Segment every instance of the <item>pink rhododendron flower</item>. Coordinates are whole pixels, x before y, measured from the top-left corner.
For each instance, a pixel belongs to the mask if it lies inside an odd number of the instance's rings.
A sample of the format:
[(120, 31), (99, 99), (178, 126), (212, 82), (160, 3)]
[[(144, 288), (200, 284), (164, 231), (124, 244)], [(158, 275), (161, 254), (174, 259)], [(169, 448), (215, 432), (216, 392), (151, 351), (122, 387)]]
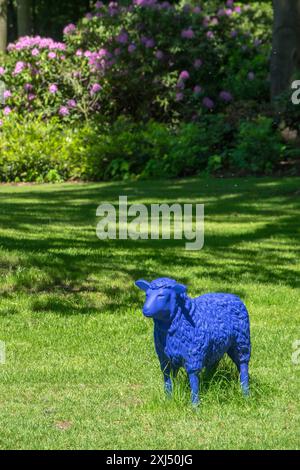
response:
[(148, 48), (153, 48), (155, 46), (155, 42), (154, 39), (150, 38), (146, 40), (145, 47)]
[(200, 6), (197, 6), (193, 8), (193, 13), (198, 14), (202, 13), (200, 12), (202, 11)]
[(3, 111), (4, 115), (6, 115), (6, 116), (10, 114), (12, 111), (10, 107), (8, 106), (6, 106)]
[(179, 76), (179, 80), (185, 80), (189, 79), (190, 76), (188, 71), (185, 70), (181, 72)]
[(175, 99), (177, 102), (182, 101), (184, 97), (183, 93), (179, 92), (178, 94), (177, 92)]
[(33, 85), (29, 83), (26, 83), (24, 86), (24, 90), (28, 92), (29, 91), (31, 91), (33, 89)]
[(176, 87), (179, 89), (182, 89), (182, 91), (185, 87), (185, 82), (182, 80), (178, 80)]
[(96, 10), (97, 9), (101, 9), (104, 5), (102, 1), (97, 1), (95, 5)]
[(0, 76), (4, 75), (5, 74), (5, 70), (1, 65), (0, 70)]
[(207, 38), (209, 39), (213, 39), (215, 35), (214, 34), (212, 31), (208, 31), (206, 34)]
[(202, 24), (205, 28), (206, 27), (210, 24), (210, 18), (211, 17), (208, 16), (204, 17)]
[(80, 49), (79, 48), (76, 52), (76, 56), (78, 57), (82, 57), (83, 53), (84, 52)]
[(165, 1), (161, 3), (160, 6), (161, 9), (169, 9), (171, 8), (171, 4), (167, 1)]
[(39, 55), (40, 53), (39, 49), (38, 48), (34, 48), (31, 53), (34, 57)]
[(109, 55), (108, 51), (106, 49), (102, 48), (98, 51), (98, 57), (101, 58)]
[(202, 102), (204, 107), (205, 107), (210, 110), (214, 108), (214, 104), (213, 99), (212, 101), (209, 97), (205, 97)]
[(117, 2), (110, 2), (108, 6), (108, 11), (109, 15), (113, 17), (113, 16), (117, 15), (119, 11), (119, 7)]
[(155, 55), (158, 60), (162, 60), (164, 56), (163, 52), (159, 50), (157, 51), (156, 51)]
[(58, 91), (58, 86), (55, 84), (51, 84), (49, 87), (49, 92), (52, 94), (56, 94)]
[(128, 36), (127, 32), (123, 31), (116, 37), (117, 42), (121, 44), (126, 44), (128, 41)]
[(14, 50), (18, 51), (23, 50), (36, 48), (40, 49), (59, 50), (65, 50), (67, 46), (63, 43), (57, 42), (50, 38), (43, 38), (39, 36), (35, 36), (33, 37), (29, 36), (25, 36), (20, 38), (16, 43), (12, 43), (8, 45), (8, 51), (12, 51)]
[(68, 25), (64, 28), (63, 32), (65, 35), (69, 35), (74, 33), (76, 30), (76, 26), (72, 23)]
[(48, 54), (48, 58), (51, 59), (55, 59), (57, 57), (56, 53), (52, 51), (53, 52), (49, 52)]
[(18, 61), (16, 64), (13, 74), (13, 75), (17, 75), (21, 73), (24, 69), (26, 66), (26, 64), (22, 61)]
[(136, 49), (136, 48), (135, 44), (130, 44), (128, 47), (128, 51), (129, 53), (133, 53)]
[(193, 90), (193, 91), (195, 95), (199, 95), (202, 91), (202, 89), (200, 85), (196, 85)]
[(233, 98), (230, 92), (223, 90), (225, 91), (221, 91), (219, 95), (221, 99), (225, 102), (229, 102), (233, 100)]
[(216, 18), (212, 18), (211, 23), (210, 21), (210, 26), (217, 26), (219, 24), (219, 20)]
[(90, 92), (91, 96), (93, 96), (99, 92), (101, 91), (102, 87), (100, 84), (96, 83), (92, 85)]
[(150, 7), (154, 5), (155, 5), (157, 0), (134, 0), (134, 2), (133, 3), (138, 6), (145, 7)]
[(59, 110), (59, 116), (60, 114), (63, 118), (64, 117), (69, 115), (69, 111), (68, 107), (64, 106), (61, 106)]
[(36, 95), (31, 93), (31, 94), (28, 95), (28, 101), (30, 101), (30, 102), (35, 100), (36, 96)]
[(202, 65), (202, 63), (203, 63), (201, 59), (196, 59), (194, 62), (194, 67), (195, 69), (199, 69)]
[(191, 39), (195, 37), (194, 31), (190, 28), (188, 29), (182, 30), (181, 35), (181, 37), (187, 39)]
[(10, 98), (12, 95), (11, 91), (9, 90), (5, 90), (3, 94), (3, 96), (5, 100)]
[(71, 99), (69, 100), (68, 100), (67, 104), (69, 108), (74, 108), (78, 105), (77, 104), (76, 100), (72, 99)]
[[(89, 60), (89, 64), (93, 71), (97, 71), (103, 69), (103, 70), (108, 67), (108, 62), (105, 60), (113, 56), (105, 49), (103, 48), (97, 52), (93, 52), (87, 51), (85, 55)], [(114, 51), (118, 53), (118, 48)]]

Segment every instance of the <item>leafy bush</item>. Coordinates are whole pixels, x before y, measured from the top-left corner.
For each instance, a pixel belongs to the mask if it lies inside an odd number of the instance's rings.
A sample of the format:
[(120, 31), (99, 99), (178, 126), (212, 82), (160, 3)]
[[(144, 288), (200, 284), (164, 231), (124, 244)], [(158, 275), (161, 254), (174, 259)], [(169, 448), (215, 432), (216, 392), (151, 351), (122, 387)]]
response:
[(143, 124), (121, 117), (111, 126), (96, 124), (92, 122), (74, 126), (67, 126), (56, 117), (46, 120), (41, 117), (32, 120), (29, 116), (21, 118), (14, 113), (10, 113), (0, 129), (0, 181), (16, 181), (57, 182), (67, 180), (102, 180), (138, 178), (164, 178), (195, 175), (202, 173), (226, 173), (234, 171), (246, 173), (267, 173), (273, 170), (280, 159), (293, 154), (292, 149), (283, 145), (280, 134), (273, 128), (273, 121), (269, 118), (262, 117), (252, 121), (242, 121), (237, 130), (230, 126), (223, 115), (209, 115), (200, 123), (189, 123), (174, 127), (153, 121)]
[(67, 127), (56, 118), (45, 120), (40, 118), (33, 120), (27, 117), (21, 118), (11, 112), (0, 130), (0, 181), (22, 181), (55, 182), (71, 179), (96, 180), (123, 179), (141, 177), (175, 177), (196, 174), (206, 169), (209, 158), (213, 152), (221, 152), (225, 144), (226, 128), (221, 118), (209, 116), (205, 125), (191, 124), (183, 124), (178, 128), (173, 129), (162, 123), (150, 122), (144, 125), (135, 123), (124, 118), (119, 118), (113, 126), (106, 127), (88, 123), (81, 126), (71, 126)]
[[(2, 113), (4, 119), (13, 109), (20, 114), (36, 113), (48, 118), (57, 114), (63, 121), (72, 122), (96, 117), (106, 122), (112, 122), (121, 114), (145, 121), (152, 119), (165, 122), (172, 122), (197, 120), (206, 114), (223, 111), (232, 100), (252, 99), (267, 99), (267, 84), (266, 77), (268, 50), (264, 43), (270, 39), (271, 25), (271, 8), (256, 2), (250, 6), (231, 1), (223, 2), (207, 2), (202, 6), (175, 6), (154, 0), (135, 0), (128, 6), (119, 6), (115, 1), (106, 6), (98, 1), (93, 9), (77, 26), (70, 24), (64, 30), (65, 41), (60, 43), (44, 38), (22, 38), (16, 43), (9, 46), (4, 66), (0, 68), (1, 79), (6, 85), (5, 103)], [(258, 19), (262, 24), (261, 28), (257, 28)]]
[(284, 155), (285, 147), (279, 134), (273, 127), (273, 123), (272, 119), (265, 117), (260, 117), (253, 121), (246, 122), (241, 122), (236, 140), (236, 146), (231, 154), (231, 161), (233, 168), (244, 170), (251, 173), (270, 173), (274, 167)]
[(13, 113), (4, 121), (0, 131), (0, 180), (6, 182), (32, 181), (41, 182), (56, 182), (69, 179), (89, 177), (89, 159), (93, 157), (93, 151), (97, 138), (97, 130), (90, 125), (75, 128), (63, 126), (56, 117), (46, 121), (41, 118), (33, 120), (27, 117), (21, 118)]
[(147, 141), (153, 144), (153, 153), (141, 175), (148, 177), (159, 176), (168, 176), (172, 177), (181, 176), (187, 176), (196, 174), (207, 169), (208, 161), (210, 156), (217, 152), (225, 152), (227, 137), (231, 131), (230, 126), (226, 124), (222, 115), (212, 115), (202, 119), (201, 124), (192, 123), (182, 124), (172, 132), (167, 132), (165, 127), (158, 125), (153, 125), (147, 126), (145, 132)]

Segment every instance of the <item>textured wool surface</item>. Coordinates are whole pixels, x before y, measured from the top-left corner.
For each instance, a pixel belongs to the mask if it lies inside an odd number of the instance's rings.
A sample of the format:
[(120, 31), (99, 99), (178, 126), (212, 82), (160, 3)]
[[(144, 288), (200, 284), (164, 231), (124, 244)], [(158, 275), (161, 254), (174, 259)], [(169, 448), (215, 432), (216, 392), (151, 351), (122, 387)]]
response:
[[(184, 302), (183, 308), (178, 304), (178, 312), (168, 331), (164, 351), (174, 367), (183, 366), (189, 371), (199, 371), (204, 367), (211, 367), (221, 359), (226, 351), (239, 368), (240, 363), (249, 362), (250, 358), (250, 337), (248, 313), (245, 306), (236, 295), (212, 293), (203, 295), (195, 299), (190, 299), (190, 302)], [(157, 346), (160, 351), (164, 341), (160, 342), (160, 337), (156, 334)]]
[[(251, 350), (249, 316), (246, 308), (240, 298), (235, 295), (222, 293), (210, 293), (191, 299), (182, 288), (180, 292), (175, 294), (175, 302), (170, 302), (170, 310), (160, 315), (155, 310), (156, 298), (152, 303), (152, 316), (155, 324), (154, 331), (155, 346), (162, 368), (169, 363), (174, 371), (183, 366), (188, 372), (198, 372), (205, 367), (210, 367), (217, 363), (227, 352), (239, 369), (242, 363), (248, 364)], [(173, 290), (178, 286), (175, 280), (167, 278), (160, 278), (147, 284), (152, 296), (160, 296)]]

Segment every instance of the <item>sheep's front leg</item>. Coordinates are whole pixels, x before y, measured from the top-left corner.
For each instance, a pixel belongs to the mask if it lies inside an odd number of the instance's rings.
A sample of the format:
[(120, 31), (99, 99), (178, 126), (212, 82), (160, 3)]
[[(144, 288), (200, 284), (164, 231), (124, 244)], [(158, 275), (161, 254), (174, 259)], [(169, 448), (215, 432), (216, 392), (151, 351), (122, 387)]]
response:
[(161, 365), (162, 370), (164, 379), (164, 386), (166, 395), (169, 397), (172, 395), (172, 388), (171, 371), (171, 367), (169, 363), (165, 363)]
[(196, 407), (199, 403), (199, 376), (197, 372), (190, 372), (192, 373), (188, 373), (189, 377), (190, 386), (191, 390), (191, 397), (192, 405)]

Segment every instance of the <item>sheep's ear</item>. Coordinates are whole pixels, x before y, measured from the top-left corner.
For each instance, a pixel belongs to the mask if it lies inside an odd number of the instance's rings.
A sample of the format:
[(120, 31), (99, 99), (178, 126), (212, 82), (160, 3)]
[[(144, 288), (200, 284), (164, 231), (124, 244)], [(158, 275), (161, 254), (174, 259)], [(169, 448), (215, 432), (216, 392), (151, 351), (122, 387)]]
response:
[(149, 288), (150, 287), (150, 283), (146, 282), (148, 281), (143, 280), (139, 280), (135, 282), (135, 285), (142, 290), (146, 292)]
[(175, 292), (178, 294), (182, 294), (186, 293), (187, 289), (183, 284), (176, 284), (174, 287)]

